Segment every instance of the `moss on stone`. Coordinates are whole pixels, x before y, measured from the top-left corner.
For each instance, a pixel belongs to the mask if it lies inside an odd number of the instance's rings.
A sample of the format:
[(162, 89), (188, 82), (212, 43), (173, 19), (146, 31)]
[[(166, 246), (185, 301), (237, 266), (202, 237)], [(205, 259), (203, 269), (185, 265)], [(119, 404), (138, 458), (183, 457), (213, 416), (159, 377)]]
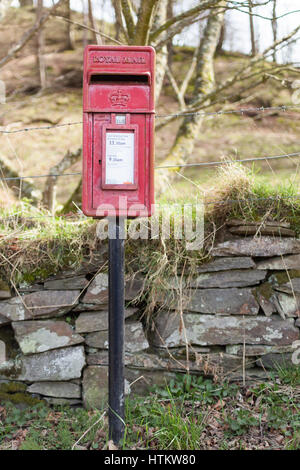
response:
[(13, 393), (13, 394), (0, 391), (0, 403), (6, 402), (10, 402), (14, 404), (20, 404), (27, 405), (31, 406), (39, 404), (45, 404), (45, 401), (39, 398), (34, 397), (31, 395), (25, 392), (21, 392)]
[(8, 285), (5, 281), (0, 278), (0, 290), (10, 292), (10, 289)]
[(17, 379), (20, 374), (22, 371), (22, 363), (17, 359), (13, 360), (9, 360), (1, 364), (0, 365), (0, 376), (3, 380), (4, 377), (11, 380), (13, 379)]
[(256, 288), (255, 292), (260, 295), (264, 298), (268, 300), (270, 300), (270, 299), (274, 293), (274, 292), (270, 283), (269, 282), (265, 282), (258, 287)]
[(300, 278), (300, 270), (289, 270), (288, 273), (285, 271), (277, 272), (272, 275), (278, 285), (281, 285), (286, 283), (289, 282), (290, 279), (296, 278)]
[(2, 383), (0, 383), (0, 395), (1, 393), (5, 393), (7, 394), (12, 393), (25, 392), (27, 388), (27, 385), (24, 383), (12, 381), (8, 382)]

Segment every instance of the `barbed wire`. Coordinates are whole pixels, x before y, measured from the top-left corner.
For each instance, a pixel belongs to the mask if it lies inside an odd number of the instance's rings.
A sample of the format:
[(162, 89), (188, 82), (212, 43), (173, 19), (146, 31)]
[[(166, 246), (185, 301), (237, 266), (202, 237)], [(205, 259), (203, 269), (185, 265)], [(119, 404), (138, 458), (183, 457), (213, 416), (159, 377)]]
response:
[(80, 172), (73, 172), (71, 173), (51, 174), (35, 175), (25, 176), (5, 177), (0, 176), (0, 181), (8, 181), (19, 180), (32, 179), (41, 178), (52, 177), (75, 176), (83, 174)]
[[(200, 116), (204, 117), (213, 116), (219, 116), (231, 114), (238, 114), (243, 115), (247, 113), (264, 113), (267, 111), (282, 111), (284, 112), (291, 109), (300, 109), (300, 105), (281, 105), (283, 106), (262, 107), (249, 107), (236, 109), (215, 111), (205, 112), (200, 111), (188, 112), (182, 112), (167, 114), (156, 114), (154, 118), (159, 119), (170, 117), (178, 118), (190, 116)], [(0, 133), (5, 134), (12, 134), (16, 133), (33, 131), (42, 130), (48, 130), (57, 128), (70, 126), (82, 124), (84, 121), (75, 121), (71, 122), (46, 126), (42, 126), (28, 127), (19, 129), (11, 130), (0, 129)]]
[(61, 127), (65, 127), (74, 125), (78, 125), (84, 123), (81, 121), (74, 121), (76, 122), (71, 122), (60, 124), (53, 125), (49, 126), (43, 126), (31, 127), (13, 130), (0, 130), (0, 133), (5, 134), (12, 134), (16, 133), (32, 131), (41, 130), (47, 130)]
[(249, 158), (236, 160), (232, 160), (226, 161), (227, 160), (208, 162), (199, 162), (193, 163), (179, 164), (159, 166), (155, 167), (155, 169), (160, 169), (183, 168), (187, 167), (210, 166), (216, 166), (233, 162), (234, 163), (240, 163), (260, 161), (279, 159), (296, 157), (300, 156), (300, 152), (296, 152), (294, 153), (286, 154), (270, 156), (260, 157)]
[[(279, 155), (256, 157), (242, 159), (226, 160), (207, 162), (198, 162), (182, 164), (167, 165), (161, 166), (156, 166), (155, 170), (163, 169), (182, 168), (190, 167), (209, 166), (213, 166), (226, 165), (232, 163), (245, 163), (261, 161), (265, 161), (279, 159), (299, 157), (300, 156), (300, 152), (296, 152), (292, 153)], [(18, 180), (33, 179), (51, 177), (57, 177), (78, 176), (83, 174), (80, 172), (72, 172), (72, 173), (50, 174), (36, 175), (5, 177), (0, 176), (0, 181), (9, 181)]]

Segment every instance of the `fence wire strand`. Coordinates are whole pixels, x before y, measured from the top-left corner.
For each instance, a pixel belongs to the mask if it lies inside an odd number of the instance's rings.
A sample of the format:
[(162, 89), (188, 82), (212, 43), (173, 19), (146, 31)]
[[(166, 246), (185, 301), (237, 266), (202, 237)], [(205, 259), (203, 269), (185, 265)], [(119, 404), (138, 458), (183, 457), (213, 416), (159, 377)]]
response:
[[(229, 163), (245, 163), (256, 162), (261, 161), (261, 162), (270, 160), (300, 157), (300, 152), (296, 152), (294, 153), (284, 154), (280, 155), (268, 156), (257, 157), (241, 159), (215, 161), (209, 162), (198, 162), (190, 163), (159, 166), (154, 167), (157, 170), (164, 169), (169, 170), (167, 169), (187, 168), (191, 167), (214, 166), (225, 165)], [(72, 172), (72, 173), (50, 174), (36, 175), (5, 177), (0, 176), (0, 181), (8, 181), (19, 180), (32, 179), (52, 177), (57, 177), (78, 176), (82, 174), (81, 172)]]
[[(290, 109), (300, 109), (300, 105), (292, 105), (288, 106), (282, 105), (283, 106), (271, 107), (252, 107), (236, 109), (205, 112), (197, 111), (199, 112), (181, 112), (169, 114), (159, 114), (155, 115), (155, 119), (160, 119), (170, 117), (179, 118), (183, 117), (192, 116), (192, 115), (205, 117), (214, 116), (219, 116), (231, 114), (237, 114), (244, 115), (247, 113), (264, 113), (267, 111), (286, 111)], [(5, 134), (13, 134), (22, 132), (26, 132), (42, 130), (48, 130), (57, 128), (62, 127), (66, 127), (75, 125), (79, 125), (83, 123), (83, 121), (77, 121), (65, 123), (46, 126), (41, 126), (29, 127), (18, 129), (12, 130), (0, 129), (0, 133)]]
[[(182, 112), (170, 114), (156, 114), (156, 119), (168, 118), (169, 117), (180, 118), (194, 115), (206, 117), (215, 117), (231, 114), (238, 114), (243, 115), (251, 113), (261, 113), (277, 111), (285, 112), (290, 109), (300, 109), (300, 105), (291, 105), (293, 106), (259, 107), (252, 107), (219, 111), (203, 112)], [(241, 159), (229, 160), (197, 162), (173, 165), (163, 165), (154, 167), (157, 170), (164, 169), (166, 170), (193, 167), (205, 167), (224, 165), (231, 163), (246, 163), (298, 157), (300, 156), (300, 152), (296, 152), (278, 155), (269, 155), (265, 156)], [(21, 218), (25, 220), (48, 218), (62, 220), (79, 219), (84, 220), (89, 219), (82, 212), (70, 216), (60, 215), (62, 216), (52, 215), (28, 216), (21, 212), (21, 213), (0, 217), (0, 224), (6, 220), (13, 219), (17, 220)], [(10, 130), (0, 129), (0, 134), (12, 134), (24, 132), (49, 130), (57, 128), (83, 124), (82, 121), (71, 122), (46, 126), (29, 127), (20, 129)], [(72, 172), (73, 173), (50, 174), (4, 177), (0, 176), (0, 181), (21, 181), (27, 179), (33, 179), (55, 177), (81, 176), (82, 172)], [(258, 201), (267, 200), (271, 201), (294, 200), (300, 200), (300, 193), (299, 195), (287, 196), (280, 195), (276, 196), (260, 197), (248, 196), (247, 201)], [(217, 204), (230, 204), (246, 202), (247, 199), (204, 200), (204, 205)], [(174, 206), (171, 204), (158, 204), (158, 206)], [(195, 206), (197, 203), (186, 204)]]

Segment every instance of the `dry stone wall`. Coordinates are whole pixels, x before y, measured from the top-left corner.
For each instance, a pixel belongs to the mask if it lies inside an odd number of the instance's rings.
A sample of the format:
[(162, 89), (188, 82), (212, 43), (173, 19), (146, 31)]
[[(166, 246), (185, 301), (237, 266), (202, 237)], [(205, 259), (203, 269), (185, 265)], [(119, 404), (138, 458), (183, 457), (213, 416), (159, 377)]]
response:
[[(125, 333), (126, 393), (147, 393), (151, 385), (162, 384), (179, 372), (184, 373), (188, 370), (192, 373), (224, 376), (232, 380), (266, 379), (271, 368), (278, 363), (296, 365), (299, 359), (300, 297), (300, 240), (296, 239), (288, 224), (269, 223), (263, 227), (268, 235), (257, 235), (257, 226), (233, 220), (229, 225), (230, 239), (216, 245), (212, 251), (212, 258), (207, 264), (199, 264), (196, 277), (182, 279), (184, 294), (179, 296), (176, 287), (179, 279), (168, 279), (168, 290), (159, 292), (154, 300), (157, 306), (150, 331), (146, 331), (143, 318), (144, 304), (129, 305), (141, 290), (142, 279), (129, 280), (126, 285), (126, 320)], [(52, 404), (84, 405), (88, 407), (102, 407), (107, 400), (108, 366), (108, 274), (102, 272), (96, 274), (98, 266), (91, 262), (75, 272), (66, 271), (34, 285), (21, 285), (17, 294), (4, 281), (0, 281), (0, 402), (9, 401), (32, 403), (42, 400)]]

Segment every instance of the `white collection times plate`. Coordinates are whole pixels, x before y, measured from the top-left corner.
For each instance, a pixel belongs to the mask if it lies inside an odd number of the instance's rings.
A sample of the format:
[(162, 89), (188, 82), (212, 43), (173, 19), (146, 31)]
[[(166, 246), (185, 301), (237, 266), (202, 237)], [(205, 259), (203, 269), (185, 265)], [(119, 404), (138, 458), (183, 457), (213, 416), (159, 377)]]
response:
[(105, 183), (108, 184), (118, 185), (129, 184), (134, 184), (134, 132), (106, 132), (106, 156), (105, 160), (106, 164), (105, 173)]

